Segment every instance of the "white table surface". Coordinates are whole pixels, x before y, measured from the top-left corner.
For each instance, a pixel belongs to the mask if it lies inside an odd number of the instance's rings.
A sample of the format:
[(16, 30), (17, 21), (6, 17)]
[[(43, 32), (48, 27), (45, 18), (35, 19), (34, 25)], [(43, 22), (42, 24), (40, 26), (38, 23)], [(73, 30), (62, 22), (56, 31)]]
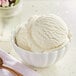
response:
[[(73, 36), (72, 39), (71, 46), (70, 46), (68, 51), (64, 57), (64, 58), (60, 60), (57, 64), (52, 65), (47, 68), (42, 69), (32, 68), (33, 69), (34, 69), (38, 72), (43, 76), (76, 76), (76, 47), (75, 49), (76, 43), (76, 1), (74, 0), (52, 0), (54, 1), (48, 0), (41, 0), (43, 1), (39, 0), (24, 0), (24, 2), (22, 12), (20, 16), (15, 18), (17, 20), (13, 20), (17, 22), (12, 23), (16, 26), (17, 24), (19, 25), (23, 22), (25, 21), (26, 23), (26, 21), (29, 17), (33, 15), (46, 14), (54, 13), (54, 14), (58, 15), (64, 19), (64, 20), (70, 28)], [(18, 59), (19, 59), (19, 57), (15, 52), (10, 43), (10, 41), (0, 41), (0, 48), (4, 49), (4, 50)], [(8, 29), (9, 31), (9, 28)]]

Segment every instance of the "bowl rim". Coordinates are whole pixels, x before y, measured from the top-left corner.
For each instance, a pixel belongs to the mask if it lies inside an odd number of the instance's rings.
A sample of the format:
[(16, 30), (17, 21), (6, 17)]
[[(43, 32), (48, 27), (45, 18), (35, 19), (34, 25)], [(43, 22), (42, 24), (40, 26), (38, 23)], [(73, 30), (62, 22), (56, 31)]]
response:
[(5, 7), (7, 8), (4, 7), (0, 7), (0, 10), (4, 10), (13, 9), (19, 6), (22, 2), (22, 0), (18, 0), (20, 1), (15, 5), (12, 7)]
[[(49, 50), (51, 51), (39, 52), (34, 52), (27, 50), (24, 49), (20, 47), (15, 43), (14, 38), (12, 38), (12, 43), (13, 47), (17, 47), (16, 48), (28, 53), (33, 54), (44, 54), (53, 53), (60, 50), (65, 47), (67, 47), (65, 46), (69, 44), (67, 43), (57, 48), (53, 49)], [(14, 50), (16, 51), (15, 48)]]
[[(24, 49), (18, 46), (15, 42), (15, 35), (19, 30), (19, 29), (23, 28), (21, 27), (27, 24), (27, 22), (24, 22), (20, 27), (16, 28), (17, 29), (13, 32), (12, 33), (12, 40), (11, 38), (12, 42), (12, 43), (15, 47), (28, 53), (35, 54), (42, 54), (55, 53), (53, 52), (58, 51), (67, 46), (70, 42), (69, 37), (68, 40), (63, 43), (63, 44), (56, 48), (52, 49), (48, 51), (40, 52), (34, 52), (27, 50)], [(52, 16), (56, 17), (56, 19), (57, 19), (64, 25), (65, 24), (66, 25), (64, 21), (59, 17), (53, 14), (49, 14)]]

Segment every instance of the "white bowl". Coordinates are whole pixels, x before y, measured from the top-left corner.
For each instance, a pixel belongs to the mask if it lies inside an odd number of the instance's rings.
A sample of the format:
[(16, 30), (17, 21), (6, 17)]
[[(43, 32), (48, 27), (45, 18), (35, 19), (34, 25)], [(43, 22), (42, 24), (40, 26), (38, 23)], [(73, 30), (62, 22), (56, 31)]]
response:
[(46, 67), (50, 65), (50, 64), (54, 64), (55, 63), (64, 56), (64, 55), (68, 48), (70, 42), (68, 40), (68, 43), (64, 44), (64, 45), (52, 50), (52, 51), (41, 53), (36, 53), (25, 50), (17, 46), (15, 42), (15, 36), (16, 32), (14, 32), (14, 34), (12, 36), (12, 43), (13, 47), (15, 50), (19, 55), (23, 61), (23, 62), (33, 66), (36, 67)]
[(4, 8), (6, 7), (0, 7), (0, 17), (9, 17), (14, 16), (20, 12), (21, 10), (22, 4), (22, 0), (19, 0), (19, 1), (15, 6), (9, 7)]

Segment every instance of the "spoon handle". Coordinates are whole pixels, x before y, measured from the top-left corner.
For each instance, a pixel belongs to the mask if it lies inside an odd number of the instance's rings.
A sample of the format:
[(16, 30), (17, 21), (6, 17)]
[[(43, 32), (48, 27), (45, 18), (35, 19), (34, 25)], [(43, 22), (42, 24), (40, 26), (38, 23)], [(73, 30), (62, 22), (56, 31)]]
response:
[(15, 74), (17, 75), (15, 76), (24, 76), (22, 74), (18, 72), (13, 69), (3, 65), (2, 68), (7, 69), (9, 71), (14, 73)]

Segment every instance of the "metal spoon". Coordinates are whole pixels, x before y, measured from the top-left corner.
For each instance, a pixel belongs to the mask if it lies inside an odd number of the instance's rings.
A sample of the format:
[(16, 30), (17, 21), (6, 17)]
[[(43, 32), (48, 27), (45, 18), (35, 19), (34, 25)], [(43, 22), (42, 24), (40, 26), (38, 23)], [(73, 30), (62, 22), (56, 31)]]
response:
[(9, 67), (3, 65), (3, 61), (1, 57), (0, 58), (0, 69), (5, 69), (9, 71), (14, 74), (16, 75), (14, 76), (24, 76), (22, 74)]

